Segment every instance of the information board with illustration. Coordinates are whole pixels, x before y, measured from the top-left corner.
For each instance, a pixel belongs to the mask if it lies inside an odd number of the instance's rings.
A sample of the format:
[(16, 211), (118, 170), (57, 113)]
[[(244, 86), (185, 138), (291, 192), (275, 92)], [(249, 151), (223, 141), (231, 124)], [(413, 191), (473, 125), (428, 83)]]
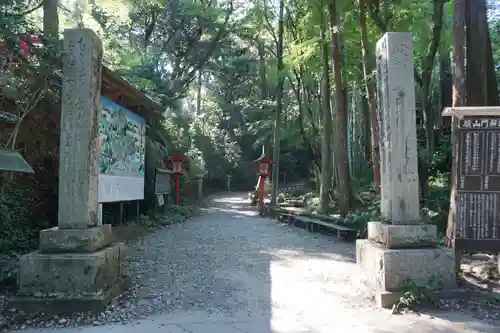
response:
[(145, 119), (106, 98), (101, 96), (100, 141), (100, 155), (99, 202), (109, 202), (139, 200), (144, 198), (145, 145)]

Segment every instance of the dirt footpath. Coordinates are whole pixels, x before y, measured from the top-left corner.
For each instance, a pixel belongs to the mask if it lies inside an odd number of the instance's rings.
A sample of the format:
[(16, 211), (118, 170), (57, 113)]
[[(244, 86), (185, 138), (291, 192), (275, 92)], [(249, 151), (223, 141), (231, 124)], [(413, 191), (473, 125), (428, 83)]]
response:
[[(25, 333), (54, 333), (53, 327), (64, 326), (59, 332), (70, 333), (140, 332), (185, 333), (300, 333), (362, 332), (371, 333), (458, 333), (471, 332), (491, 333), (500, 331), (494, 320), (499, 313), (498, 309), (481, 309), (477, 313), (456, 303), (451, 309), (438, 311), (432, 315), (421, 314), (391, 315), (390, 311), (375, 308), (370, 300), (365, 297), (362, 272), (355, 263), (355, 250), (353, 244), (340, 243), (331, 237), (280, 224), (273, 220), (256, 217), (255, 211), (248, 207), (245, 195), (229, 195), (216, 198), (199, 216), (182, 224), (166, 227), (139, 239), (130, 245), (127, 271), (134, 280), (133, 290), (113, 303), (106, 312), (89, 318), (81, 314), (79, 322), (75, 317), (50, 319), (50, 329), (25, 327)], [(474, 318), (486, 311), (482, 319)]]

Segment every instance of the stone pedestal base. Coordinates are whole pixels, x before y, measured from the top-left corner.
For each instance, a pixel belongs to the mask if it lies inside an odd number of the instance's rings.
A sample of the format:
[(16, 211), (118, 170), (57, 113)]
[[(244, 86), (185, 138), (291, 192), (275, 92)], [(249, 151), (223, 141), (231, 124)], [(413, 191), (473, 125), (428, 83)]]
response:
[(380, 222), (368, 222), (368, 239), (381, 244), (390, 249), (405, 248), (419, 248), (434, 247), (438, 245), (437, 232), (437, 227), (434, 225), (423, 224), (405, 225), (393, 225)]
[(386, 307), (390, 307), (398, 301), (406, 284), (410, 281), (418, 286), (424, 286), (432, 281), (438, 284), (441, 289), (451, 289), (456, 287), (456, 281), (454, 251), (450, 249), (440, 248), (391, 249), (369, 240), (356, 240), (356, 255), (357, 263), (362, 266), (368, 278), (368, 283), (379, 306)]
[(105, 224), (85, 229), (60, 229), (57, 227), (42, 230), (40, 233), (40, 252), (45, 253), (65, 253), (69, 252), (82, 253), (91, 253), (105, 247), (114, 241), (111, 224)]
[(85, 311), (102, 311), (113, 297), (119, 294), (127, 284), (122, 275), (122, 271), (124, 255), (124, 245), (118, 242), (92, 253), (71, 253), (53, 254), (33, 252), (22, 257), (20, 261), (19, 284), (19, 296), (12, 301), (9, 306), (31, 311), (50, 313), (67, 313)]

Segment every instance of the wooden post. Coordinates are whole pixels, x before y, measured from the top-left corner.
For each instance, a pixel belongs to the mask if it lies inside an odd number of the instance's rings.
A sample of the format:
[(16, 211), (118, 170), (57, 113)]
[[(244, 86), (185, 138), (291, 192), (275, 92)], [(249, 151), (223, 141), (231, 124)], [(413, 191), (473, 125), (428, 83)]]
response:
[(103, 205), (101, 202), (99, 205), (99, 212), (98, 225), (102, 225), (103, 223)]
[(119, 221), (120, 226), (123, 222), (123, 213), (124, 203), (122, 200), (120, 203)]
[(141, 218), (140, 217), (140, 202), (139, 200), (135, 201), (137, 202), (136, 207), (137, 219)]
[(259, 213), (262, 217), (264, 214), (264, 201), (265, 183), (265, 176), (260, 176), (260, 180), (259, 196)]
[(203, 196), (203, 178), (201, 177), (197, 180), (198, 182), (198, 199), (201, 199)]
[(180, 175), (177, 174), (176, 177), (176, 202), (175, 200), (176, 205), (180, 205)]

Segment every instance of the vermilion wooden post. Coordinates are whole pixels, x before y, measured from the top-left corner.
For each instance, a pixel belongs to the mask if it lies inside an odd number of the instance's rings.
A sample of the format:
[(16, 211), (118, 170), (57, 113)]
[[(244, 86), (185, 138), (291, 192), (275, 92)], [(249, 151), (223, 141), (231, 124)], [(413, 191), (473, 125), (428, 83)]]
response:
[(176, 176), (176, 205), (180, 205), (180, 176), (178, 173)]
[(172, 171), (176, 178), (175, 179), (175, 183), (176, 190), (175, 188), (176, 193), (175, 202), (176, 205), (180, 205), (180, 178), (184, 173), (184, 169), (183, 171), (184, 166), (183, 164), (185, 160), (184, 156), (175, 155), (173, 156), (172, 156), (170, 160), (172, 163)]
[(261, 175), (260, 177), (259, 194), (259, 211), (262, 216), (264, 213), (264, 200), (265, 182), (265, 176)]
[(270, 165), (272, 164), (272, 160), (263, 156), (260, 157), (260, 158), (254, 161), (255, 162), (257, 163), (259, 179), (260, 183), (259, 188), (259, 199), (258, 203), (259, 207), (259, 214), (263, 216), (264, 214), (264, 202), (265, 184), (265, 180), (268, 175), (269, 177), (270, 171)]

